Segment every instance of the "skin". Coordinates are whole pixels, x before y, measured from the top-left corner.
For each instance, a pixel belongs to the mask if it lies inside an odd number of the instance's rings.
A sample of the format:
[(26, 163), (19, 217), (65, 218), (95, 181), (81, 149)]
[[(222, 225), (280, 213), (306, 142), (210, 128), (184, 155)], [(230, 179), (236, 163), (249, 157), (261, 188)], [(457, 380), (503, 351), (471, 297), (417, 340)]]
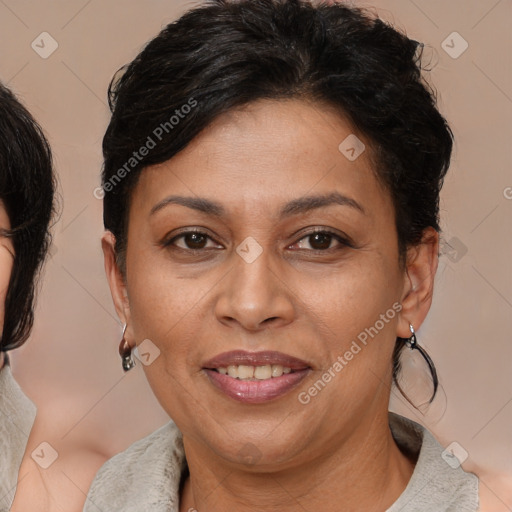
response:
[[(185, 481), (179, 511), (193, 507), (200, 511), (278, 511), (314, 510), (335, 511), (386, 510), (404, 490), (415, 466), (394, 444), (387, 421), (391, 381), (391, 356), (396, 336), (408, 337), (410, 322), (418, 330), (429, 310), (437, 265), (438, 235), (432, 228), (425, 230), (423, 242), (408, 251), (406, 267), (400, 265), (392, 198), (375, 177), (369, 157), (372, 145), (338, 114), (325, 106), (297, 100), (280, 102), (264, 100), (220, 117), (170, 161), (144, 170), (134, 190), (130, 207), (125, 276), (116, 265), (114, 256), (115, 238), (108, 231), (102, 239), (106, 270), (118, 314), (127, 327), (125, 337), (132, 347), (148, 338), (160, 349), (160, 356), (144, 369), (155, 395), (182, 432), (191, 477)], [(276, 350), (307, 361), (312, 370), (298, 388), (270, 402), (255, 405), (237, 402), (214, 388), (202, 369), (203, 363), (219, 353), (239, 349), (251, 351)], [(298, 401), (298, 394), (312, 386), (361, 333), (398, 301), (403, 308), (307, 406)], [(304, 196), (335, 192), (355, 200), (365, 212), (348, 205), (331, 205), (279, 219), (278, 212), (284, 203)], [(172, 203), (151, 214), (152, 208), (170, 195), (208, 198), (223, 204), (227, 214), (220, 218)], [(337, 145), (353, 132), (364, 142), (367, 150), (352, 163), (341, 154)], [(236, 252), (237, 246), (249, 235), (264, 249), (261, 255), (249, 265)], [(189, 228), (198, 228), (209, 236), (195, 255), (191, 252), (194, 240), (183, 236), (167, 247), (163, 244)], [(352, 241), (349, 247), (332, 238), (325, 243), (308, 236), (315, 227), (328, 229)], [(259, 459), (250, 465), (241, 456), (250, 442)]]
[[(39, 412), (29, 436), (23, 459), (18, 474), (18, 483), (14, 500), (10, 512), (25, 512), (29, 510), (38, 510), (46, 512), (60, 512), (64, 503), (67, 512), (77, 512), (82, 511), (86, 496), (79, 489), (88, 489), (96, 472), (108, 457), (89, 446), (82, 439), (77, 443), (73, 438), (61, 443), (52, 442), (59, 454), (58, 460), (47, 469), (43, 469), (32, 459), (31, 454), (46, 436), (48, 425), (65, 424), (69, 416), (70, 406), (66, 410), (44, 407)], [(3, 328), (5, 313), (5, 301), (15, 256), (12, 240), (5, 237), (0, 237), (0, 328)], [(4, 206), (0, 200), (0, 229), (10, 229), (10, 221)], [(5, 364), (4, 355), (0, 351), (0, 368)]]
[[(1, 235), (0, 240), (0, 329), (3, 329), (5, 314), (5, 302), (9, 283), (13, 267), (15, 254), (13, 244), (11, 239)], [(3, 203), (0, 199), (0, 228), (6, 230), (11, 229), (9, 217)], [(0, 352), (0, 368), (4, 365), (4, 356), (3, 352)]]

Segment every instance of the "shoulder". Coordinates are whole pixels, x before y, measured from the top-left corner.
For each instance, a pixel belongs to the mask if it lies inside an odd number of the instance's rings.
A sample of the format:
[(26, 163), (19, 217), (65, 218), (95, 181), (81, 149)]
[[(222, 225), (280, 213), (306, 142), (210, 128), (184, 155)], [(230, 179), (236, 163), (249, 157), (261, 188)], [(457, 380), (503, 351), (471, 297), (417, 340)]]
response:
[(417, 462), (411, 479), (405, 490), (388, 512), (403, 510), (414, 512), (475, 512), (478, 508), (478, 478), (474, 474), (463, 471), (459, 459), (463, 456), (455, 450), (444, 449), (427, 429), (413, 421), (390, 412), (390, 426), (396, 442), (403, 451), (411, 453), (417, 453)]
[(185, 462), (181, 433), (172, 421), (151, 434), (132, 444), (129, 448), (107, 461), (100, 469), (93, 480), (83, 512), (95, 512), (99, 509), (114, 511), (133, 512), (173, 510), (172, 505), (177, 506), (178, 491), (181, 475)]
[(14, 493), (20, 467), (26, 447), (30, 432), (36, 416), (36, 407), (23, 392), (12, 376), (11, 367), (7, 364), (0, 369), (0, 508), (10, 507), (14, 498)]
[[(66, 450), (59, 446), (58, 457), (49, 467), (42, 469), (28, 453), (24, 457), (19, 473), (20, 477), (17, 484), (15, 497), (10, 509), (5, 509), (0, 506), (0, 511), (8, 510), (12, 512), (25, 512), (31, 510), (36, 510), (48, 512), (61, 512), (65, 506), (66, 512), (77, 512), (83, 510), (85, 495), (79, 490), (88, 488), (97, 470), (105, 460), (104, 456), (86, 447), (70, 446), (71, 450)], [(70, 481), (74, 483), (70, 488)], [(29, 447), (26, 452), (31, 452)]]

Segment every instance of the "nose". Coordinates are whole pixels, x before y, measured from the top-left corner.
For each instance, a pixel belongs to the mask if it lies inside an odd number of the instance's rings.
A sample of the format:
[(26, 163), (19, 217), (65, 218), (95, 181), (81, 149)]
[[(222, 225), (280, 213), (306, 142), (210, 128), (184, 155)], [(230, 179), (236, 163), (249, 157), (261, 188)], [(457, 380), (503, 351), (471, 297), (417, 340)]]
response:
[(272, 268), (272, 264), (270, 251), (264, 250), (262, 254), (255, 260), (249, 263), (235, 253), (233, 257), (233, 267), (219, 284), (221, 288), (215, 307), (215, 313), (218, 320), (226, 325), (233, 327), (237, 325), (249, 331), (257, 331), (272, 327), (276, 328), (284, 326), (292, 322), (296, 313), (294, 305), (293, 293), (282, 274), (277, 268)]

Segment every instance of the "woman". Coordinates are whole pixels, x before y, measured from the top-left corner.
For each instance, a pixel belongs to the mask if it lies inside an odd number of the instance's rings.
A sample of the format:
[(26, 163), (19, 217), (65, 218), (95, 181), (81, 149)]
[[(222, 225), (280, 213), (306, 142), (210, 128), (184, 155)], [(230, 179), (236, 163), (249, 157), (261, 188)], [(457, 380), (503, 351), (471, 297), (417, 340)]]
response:
[[(85, 510), (134, 511), (418, 511), (475, 511), (478, 505), (478, 478), (443, 460), (441, 445), (418, 424), (388, 412), (391, 385), (398, 377), (402, 350), (419, 350), (427, 365), (433, 364), (414, 336), (429, 311), (439, 250), (438, 201), (452, 149), (452, 134), (421, 77), (421, 46), (381, 21), (351, 7), (294, 0), (239, 1), (218, 0), (190, 12), (164, 29), (110, 86), (112, 117), (104, 139), (104, 250), (106, 270), (117, 312), (126, 326), (120, 348), (125, 370), (133, 366), (132, 350), (136, 345), (152, 390), (173, 421), (107, 462), (94, 479)], [(437, 378), (431, 365), (434, 395)]]
[(0, 279), (0, 317), (2, 328), (0, 347), (0, 510), (10, 510), (14, 497), (19, 469), (36, 413), (35, 406), (23, 393), (12, 377), (7, 351), (20, 347), (29, 336), (32, 327), (36, 278), (45, 257), (50, 241), (49, 224), (53, 211), (53, 201), (55, 186), (50, 148), (39, 126), (29, 113), (6, 87), (0, 85)]

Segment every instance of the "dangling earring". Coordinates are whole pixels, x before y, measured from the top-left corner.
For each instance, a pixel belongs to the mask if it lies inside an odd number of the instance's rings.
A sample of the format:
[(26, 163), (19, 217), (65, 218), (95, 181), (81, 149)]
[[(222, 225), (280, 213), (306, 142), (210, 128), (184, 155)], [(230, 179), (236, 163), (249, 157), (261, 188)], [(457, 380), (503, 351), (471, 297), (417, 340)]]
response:
[(410, 324), (411, 337), (405, 339), (405, 343), (409, 348), (413, 349), (417, 348), (418, 350), (419, 348), (417, 344), (417, 340), (413, 326)]
[(411, 323), (410, 326), (411, 336), (408, 338), (404, 338), (403, 340), (408, 347), (412, 350), (417, 349), (427, 363), (432, 377), (434, 389), (433, 394), (431, 400), (432, 401), (436, 394), (438, 386), (438, 379), (436, 369), (434, 364), (432, 360), (428, 354), (417, 342), (415, 331)]
[(124, 336), (126, 329), (127, 325), (125, 323), (123, 330), (123, 336), (119, 346), (119, 354), (122, 360), (122, 367), (125, 372), (129, 371), (135, 366), (135, 362), (132, 356), (131, 348), (126, 340)]

